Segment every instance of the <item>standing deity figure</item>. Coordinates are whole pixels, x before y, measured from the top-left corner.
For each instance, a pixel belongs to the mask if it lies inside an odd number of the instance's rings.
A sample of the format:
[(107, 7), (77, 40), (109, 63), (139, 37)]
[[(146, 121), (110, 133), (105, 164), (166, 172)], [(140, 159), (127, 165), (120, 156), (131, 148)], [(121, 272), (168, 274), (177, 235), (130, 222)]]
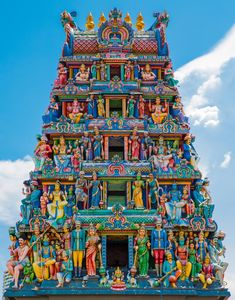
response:
[(58, 240), (55, 244), (55, 252), (56, 256), (55, 271), (56, 273), (60, 272), (61, 268), (61, 265), (63, 260), (63, 256), (62, 256), (64, 251), (65, 251), (61, 246), (60, 242)]
[(71, 219), (72, 218), (74, 213), (73, 210), (75, 206), (76, 202), (75, 203), (75, 198), (74, 189), (72, 185), (71, 185), (68, 190), (67, 199), (67, 205), (64, 207), (65, 215), (68, 219)]
[(75, 76), (75, 79), (78, 81), (88, 81), (89, 79), (89, 72), (90, 72), (89, 68), (86, 68), (84, 64), (81, 64), (80, 68), (78, 72)]
[(162, 228), (162, 220), (160, 219), (156, 220), (155, 229), (152, 230), (151, 235), (151, 253), (154, 258), (155, 266), (157, 277), (162, 277), (162, 276), (163, 268), (162, 270), (165, 252), (167, 245), (167, 235), (165, 229)]
[(87, 112), (88, 118), (94, 118), (95, 116), (94, 117), (95, 109), (95, 105), (94, 94), (90, 94), (90, 96), (86, 99), (87, 105)]
[(47, 280), (49, 279), (53, 279), (55, 275), (56, 251), (55, 253), (54, 247), (50, 245), (49, 240), (49, 236), (45, 235), (43, 240), (42, 249), (41, 247), (40, 257), (39, 261), (33, 263), (33, 268), (38, 281), (41, 282), (45, 279)]
[(78, 206), (79, 206), (79, 202), (83, 204), (83, 208), (84, 210), (87, 206), (88, 197), (87, 190), (87, 181), (84, 177), (85, 174), (84, 171), (80, 171), (79, 176), (76, 181), (75, 186), (76, 204)]
[(62, 135), (59, 140), (59, 143), (56, 147), (55, 143), (53, 147), (54, 153), (54, 161), (56, 166), (55, 170), (57, 171), (55, 172), (66, 172), (68, 167), (71, 162), (71, 155), (68, 155), (67, 151), (68, 151), (65, 138)]
[(73, 265), (71, 258), (70, 260), (70, 255), (68, 251), (63, 251), (62, 254), (62, 260), (60, 268), (60, 272), (57, 273), (58, 285), (55, 287), (63, 287), (64, 283), (64, 282), (69, 283), (70, 283), (72, 279)]
[(103, 60), (101, 60), (99, 67), (100, 75), (100, 79), (101, 81), (105, 81), (107, 78), (107, 73), (106, 73), (107, 71), (107, 67)]
[(205, 240), (204, 234), (202, 230), (198, 235), (198, 238), (196, 244), (196, 249), (197, 253), (196, 251), (197, 258), (200, 263), (203, 263), (208, 252), (208, 246), (206, 241)]
[(90, 276), (95, 276), (96, 274), (96, 260), (97, 252), (100, 251), (101, 251), (101, 244), (100, 239), (96, 231), (95, 227), (91, 224), (89, 228), (85, 245), (86, 249), (86, 265), (87, 275)]
[(28, 254), (29, 250), (25, 237), (22, 236), (18, 239), (19, 245), (16, 249), (11, 249), (10, 251), (10, 255), (14, 257), (14, 260), (9, 260), (7, 263), (7, 267), (9, 274), (13, 276), (13, 280), (14, 282), (13, 288), (15, 289), (19, 288), (19, 277), (22, 270), (23, 272), (23, 269), (29, 262)]
[(33, 211), (35, 209), (39, 209), (40, 207), (40, 202), (41, 190), (39, 188), (39, 184), (37, 180), (32, 180), (30, 184), (31, 190), (30, 198), (32, 206)]
[(52, 150), (49, 144), (47, 144), (47, 140), (46, 136), (42, 136), (34, 151), (35, 157), (34, 156), (35, 167), (35, 171), (42, 171), (42, 169), (46, 160), (50, 160), (50, 156), (52, 152)]
[(100, 202), (102, 202), (102, 192), (103, 188), (101, 184), (100, 180), (97, 179), (97, 175), (95, 171), (94, 173), (93, 171), (92, 180), (88, 186), (88, 188), (91, 188), (91, 208), (94, 209), (98, 209), (100, 205)]
[(173, 118), (177, 120), (180, 124), (188, 124), (188, 117), (185, 116), (185, 114), (182, 102), (181, 101), (181, 97), (177, 96), (176, 97), (174, 100), (174, 104), (173, 102), (171, 113)]
[(152, 152), (154, 144), (153, 140), (150, 137), (148, 133), (149, 132), (144, 132), (144, 136), (141, 139), (140, 155), (140, 159), (142, 160), (146, 160), (150, 158), (152, 156)]
[(168, 287), (170, 286), (174, 288), (178, 287), (177, 286), (176, 283), (182, 272), (179, 270), (177, 270), (176, 264), (171, 253), (172, 252), (166, 252), (166, 259), (163, 264), (163, 272), (164, 276), (166, 276), (163, 282), (164, 287)]
[(133, 130), (132, 134), (129, 138), (129, 152), (128, 154), (129, 160), (139, 160), (140, 152), (140, 139), (138, 135), (137, 134), (137, 128), (136, 126)]
[(223, 256), (225, 252), (225, 249), (219, 250), (217, 248), (218, 239), (219, 238), (215, 237), (210, 241), (210, 245), (208, 247), (212, 266), (213, 265), (217, 279), (220, 281), (220, 285), (223, 286), (224, 286), (224, 274), (228, 266), (228, 264), (227, 262), (223, 262), (220, 258), (220, 256)]
[(57, 102), (56, 101), (55, 97), (53, 97), (50, 99), (50, 103), (46, 110), (45, 115), (42, 116), (43, 123), (45, 124), (49, 124), (55, 122), (57, 122), (60, 114), (59, 111), (59, 106)]
[(98, 127), (95, 126), (94, 128), (93, 145), (93, 152), (94, 160), (102, 160), (104, 158), (103, 143), (103, 136), (99, 134), (99, 130)]
[(146, 277), (148, 275), (149, 263), (149, 256), (150, 242), (147, 234), (147, 230), (146, 230), (144, 225), (143, 225), (139, 228), (138, 233), (134, 241), (134, 248), (136, 252), (135, 256), (137, 261), (140, 276)]
[(140, 76), (140, 72), (141, 70), (139, 65), (137, 61), (135, 59), (133, 68), (134, 72), (134, 79), (137, 80), (138, 80)]
[(29, 224), (29, 220), (31, 219), (32, 215), (32, 211), (33, 209), (31, 201), (31, 195), (32, 191), (31, 190), (30, 181), (28, 180), (23, 182), (25, 188), (22, 189), (22, 194), (26, 196), (25, 198), (21, 200), (21, 204), (20, 208), (22, 217), (22, 224)]
[(19, 247), (19, 243), (17, 239), (15, 227), (10, 227), (9, 230), (9, 236), (11, 243), (11, 244), (8, 248), (10, 252), (11, 256), (9, 260), (9, 261), (13, 260), (14, 262), (15, 258), (15, 255), (12, 255), (13, 251), (17, 248)]
[(174, 233), (171, 229), (168, 233), (168, 236), (166, 246), (167, 244), (166, 249), (166, 251), (169, 253), (171, 253), (173, 260), (175, 257), (176, 244), (177, 245), (176, 239), (174, 235)]
[(142, 209), (144, 208), (143, 199), (143, 194), (144, 182), (145, 181), (141, 180), (141, 174), (142, 173), (138, 172), (136, 179), (133, 184), (132, 188), (133, 190), (133, 199), (134, 205), (136, 209)]
[(203, 285), (203, 289), (206, 289), (209, 284), (210, 286), (213, 282), (215, 277), (214, 276), (214, 267), (212, 263), (211, 265), (210, 257), (208, 256), (206, 256), (202, 266), (202, 269), (200, 274), (198, 274), (198, 276)]
[(155, 179), (153, 174), (151, 172), (149, 175), (149, 178), (146, 183), (148, 188), (148, 203), (149, 209), (157, 209), (158, 205), (158, 195), (159, 185), (157, 179)]
[(63, 218), (64, 216), (64, 207), (69, 203), (66, 201), (66, 197), (63, 191), (61, 191), (61, 188), (60, 183), (58, 180), (55, 184), (55, 188), (54, 191), (49, 194), (49, 197), (52, 202), (47, 205), (47, 209), (50, 217), (51, 219), (55, 219), (56, 221)]
[(151, 160), (155, 169), (160, 168), (164, 171), (168, 171), (169, 164), (172, 157), (172, 154), (168, 154), (167, 148), (164, 143), (164, 138), (161, 136), (160, 135), (158, 142), (154, 148), (153, 146), (153, 157), (152, 155)]
[(98, 116), (99, 118), (103, 118), (105, 117), (105, 113), (104, 102), (105, 102), (101, 95), (99, 95), (97, 101), (97, 108)]
[(129, 118), (134, 118), (135, 106), (136, 101), (135, 100), (133, 95), (130, 95), (130, 97), (127, 102), (127, 114)]
[(187, 215), (188, 218), (192, 217), (195, 211), (195, 208), (194, 201), (191, 199), (189, 189), (187, 186), (184, 186), (183, 189), (182, 200), (186, 202), (185, 209), (185, 211)]
[(58, 69), (58, 78), (55, 80), (54, 85), (57, 88), (59, 88), (67, 84), (67, 72), (68, 70), (61, 62), (58, 66), (57, 71)]
[(131, 79), (133, 69), (133, 65), (132, 65), (130, 60), (128, 60), (128, 61), (124, 68), (125, 70), (125, 79), (126, 81), (130, 81)]
[(71, 161), (72, 167), (73, 167), (75, 172), (78, 172), (80, 168), (80, 163), (82, 159), (81, 151), (79, 145), (79, 140), (75, 140), (74, 144), (74, 148), (72, 150)]
[(41, 215), (44, 217), (46, 217), (47, 211), (47, 204), (49, 203), (49, 199), (48, 195), (46, 191), (44, 191), (42, 196), (40, 197), (40, 201)]
[(83, 117), (84, 108), (84, 104), (82, 103), (80, 104), (77, 99), (74, 99), (73, 103), (72, 104), (67, 106), (67, 110), (69, 113), (68, 115), (70, 120), (75, 124), (78, 124), (80, 122), (82, 115)]
[(156, 76), (152, 71), (150, 65), (148, 64), (146, 64), (144, 68), (142, 70), (141, 75), (143, 80), (146, 81), (151, 81), (155, 80)]
[(159, 203), (157, 208), (157, 212), (161, 217), (161, 218), (165, 220), (167, 212), (166, 207), (166, 203), (168, 200), (167, 196), (164, 192), (159, 198)]
[(163, 121), (167, 116), (167, 111), (166, 104), (165, 102), (165, 106), (161, 105), (161, 101), (160, 97), (157, 97), (155, 101), (155, 105), (154, 103), (153, 106), (149, 100), (149, 111), (152, 112), (151, 115), (152, 119), (154, 124), (161, 124)]
[(185, 241), (183, 236), (180, 236), (178, 245), (175, 251), (175, 256), (177, 260), (176, 263), (178, 269), (182, 271), (180, 278), (183, 281), (189, 281), (189, 277), (191, 273), (192, 265), (190, 261), (188, 261), (188, 248), (185, 244)]
[(84, 135), (80, 138), (79, 142), (81, 151), (82, 160), (86, 160), (87, 161), (92, 160), (92, 146), (91, 139), (87, 131), (84, 131)]
[(139, 118), (143, 119), (145, 116), (145, 102), (146, 102), (142, 95), (140, 95), (139, 98), (138, 104)]
[(170, 62), (166, 62), (164, 67), (165, 69), (164, 71), (165, 79), (166, 82), (168, 87), (169, 86), (171, 88), (176, 89), (177, 84), (178, 86), (179, 81), (174, 79), (174, 73), (172, 67), (172, 63)]
[(74, 271), (74, 278), (81, 277), (82, 265), (83, 259), (85, 252), (85, 245), (86, 237), (85, 230), (82, 228), (81, 223), (80, 221), (76, 220), (75, 223), (75, 229), (72, 230), (71, 237), (71, 246), (73, 259)]
[(61, 240), (62, 240), (64, 250), (70, 250), (71, 246), (71, 233), (70, 233), (68, 224), (65, 224), (63, 228), (63, 232)]
[(186, 134), (186, 135), (184, 139), (183, 148), (183, 158), (185, 158), (188, 162), (188, 163), (192, 165), (195, 170), (197, 170), (197, 166), (198, 156), (193, 146), (192, 145), (192, 136), (190, 134)]
[(199, 261), (198, 263), (197, 254), (197, 252), (195, 248), (195, 246), (193, 242), (190, 242), (188, 252), (188, 260), (191, 264), (192, 265), (191, 274), (191, 280), (192, 282), (197, 278), (200, 271), (201, 271), (202, 265)]
[(91, 68), (91, 75), (93, 80), (96, 80), (97, 78), (97, 66), (96, 61), (93, 61)]
[(33, 256), (33, 260), (34, 262), (38, 262), (40, 259), (40, 255), (42, 240), (42, 235), (40, 233), (40, 226), (37, 224), (35, 224), (34, 230), (33, 234), (30, 239), (30, 245), (32, 248)]

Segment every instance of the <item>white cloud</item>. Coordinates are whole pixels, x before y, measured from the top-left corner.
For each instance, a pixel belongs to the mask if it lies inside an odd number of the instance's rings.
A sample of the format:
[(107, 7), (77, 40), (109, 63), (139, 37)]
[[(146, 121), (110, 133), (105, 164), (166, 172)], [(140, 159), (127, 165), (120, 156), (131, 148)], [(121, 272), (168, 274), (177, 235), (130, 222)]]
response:
[(16, 221), (20, 219), (19, 212), (20, 200), (24, 198), (22, 194), (21, 189), (23, 186), (22, 181), (29, 179), (29, 172), (34, 169), (34, 165), (32, 159), (28, 156), (24, 157), (26, 158), (15, 160), (16, 161), (8, 160), (0, 160), (0, 222), (9, 225), (14, 225)]
[[(224, 68), (229, 62), (231, 60), (235, 58), (235, 24), (223, 39), (208, 53), (195, 59), (181, 67), (175, 72), (175, 76), (180, 82), (182, 95), (186, 104), (185, 110), (187, 114), (191, 119), (194, 125), (202, 125), (206, 127), (214, 127), (220, 124), (220, 111), (218, 103), (215, 103), (218, 97), (218, 92), (221, 88), (223, 81), (223, 72)], [(219, 101), (222, 102), (222, 97)]]
[(232, 154), (230, 150), (229, 152), (228, 152), (224, 154), (224, 158), (220, 165), (221, 168), (228, 168), (229, 164), (230, 166), (231, 159), (232, 157), (231, 156)]

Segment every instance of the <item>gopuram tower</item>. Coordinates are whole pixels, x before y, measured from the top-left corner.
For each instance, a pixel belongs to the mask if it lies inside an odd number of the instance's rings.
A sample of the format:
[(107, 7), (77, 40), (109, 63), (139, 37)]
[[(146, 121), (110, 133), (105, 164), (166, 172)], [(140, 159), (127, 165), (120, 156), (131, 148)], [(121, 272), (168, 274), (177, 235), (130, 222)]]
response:
[(61, 14), (61, 22), (66, 36), (58, 66), (58, 77), (54, 82), (46, 114), (42, 118), (42, 134), (38, 135), (34, 155), (35, 169), (24, 183), (23, 195), (20, 208), (21, 217), (15, 226), (9, 229), (10, 242), (10, 254), (5, 275), (4, 299), (98, 299), (161, 299), (227, 299), (230, 294), (225, 286), (224, 274), (228, 265), (224, 260), (225, 249), (223, 242), (225, 235), (218, 227), (213, 217), (214, 205), (207, 188), (209, 184), (208, 178), (203, 178), (198, 166), (198, 155), (193, 145), (195, 138), (190, 132), (190, 126), (177, 88), (178, 82), (174, 77), (166, 36), (169, 17), (167, 13), (154, 13), (154, 24), (146, 31), (143, 16), (139, 13), (134, 25), (129, 14), (123, 17), (122, 12), (115, 8), (106, 17), (101, 13), (97, 31), (92, 14), (88, 15), (85, 30), (81, 30), (74, 21), (73, 14), (65, 11)]

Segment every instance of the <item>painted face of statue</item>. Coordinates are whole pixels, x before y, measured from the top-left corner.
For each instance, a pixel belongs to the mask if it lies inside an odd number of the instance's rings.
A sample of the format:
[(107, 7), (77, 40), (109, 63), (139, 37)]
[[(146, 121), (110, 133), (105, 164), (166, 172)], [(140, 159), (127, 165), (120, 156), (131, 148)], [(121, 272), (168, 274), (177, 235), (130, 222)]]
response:
[(55, 185), (55, 191), (60, 191), (60, 185), (61, 184), (57, 183)]
[(141, 237), (145, 236), (145, 228), (144, 230), (143, 228), (139, 230), (139, 234)]
[(20, 238), (18, 239), (19, 245), (20, 247), (24, 246), (25, 242), (26, 241), (22, 238)]

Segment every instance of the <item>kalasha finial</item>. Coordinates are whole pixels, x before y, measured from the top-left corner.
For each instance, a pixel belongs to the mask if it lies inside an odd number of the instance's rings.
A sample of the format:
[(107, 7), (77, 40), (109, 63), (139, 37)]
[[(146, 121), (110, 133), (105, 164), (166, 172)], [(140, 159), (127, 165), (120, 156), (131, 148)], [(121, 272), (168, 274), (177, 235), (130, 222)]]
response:
[(102, 12), (99, 19), (98, 27), (100, 27), (106, 20), (106, 19), (103, 12)]
[(92, 12), (90, 12), (86, 20), (86, 24), (85, 25), (87, 30), (89, 31), (93, 30), (95, 26), (94, 19), (91, 13)]
[(130, 14), (127, 12), (126, 17), (125, 15), (124, 21), (130, 25), (131, 26), (132, 26), (132, 22)]
[(144, 19), (141, 13), (142, 12), (140, 12), (137, 17), (136, 23), (136, 27), (138, 31), (142, 31), (143, 30), (145, 25), (144, 23)]

